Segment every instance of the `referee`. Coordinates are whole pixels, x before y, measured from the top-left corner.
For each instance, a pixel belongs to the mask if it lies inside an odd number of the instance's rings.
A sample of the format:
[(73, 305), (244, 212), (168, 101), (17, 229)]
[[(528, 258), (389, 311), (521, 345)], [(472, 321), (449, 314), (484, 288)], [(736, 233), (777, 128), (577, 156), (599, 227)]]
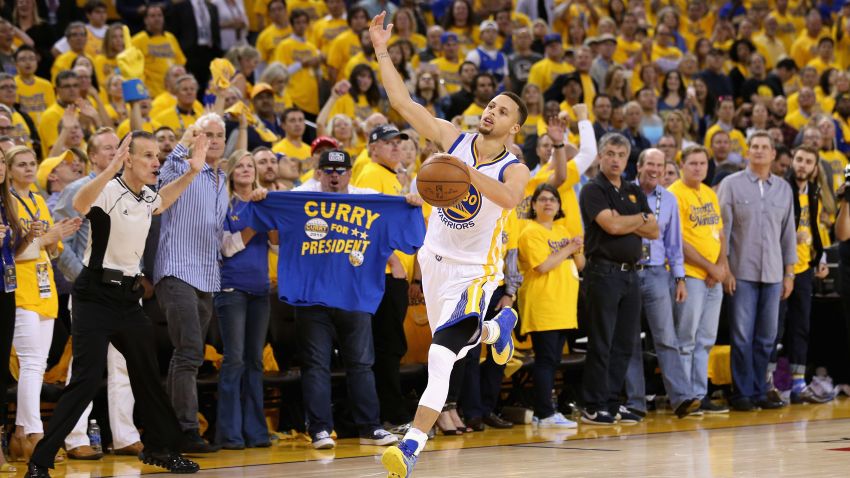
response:
[[(153, 327), (139, 303), (142, 296), (140, 263), (153, 214), (160, 214), (172, 204), (191, 182), (204, 165), (208, 146), (206, 136), (196, 137), (189, 171), (157, 193), (145, 185), (156, 183), (159, 165), (157, 139), (150, 133), (135, 131), (125, 137), (109, 166), (81, 189), (74, 198), (74, 208), (90, 221), (91, 233), (84, 257), (84, 266), (74, 285), (72, 293), (73, 303), (72, 339), (74, 365), (70, 382), (59, 400), (44, 437), (37, 445), (30, 460), (26, 477), (49, 478), (48, 468), (53, 468), (55, 455), (87, 406), (96, 396), (106, 365), (107, 348), (110, 343), (126, 358), (131, 387), (144, 423), (143, 449), (138, 458), (145, 463), (162, 467), (174, 473), (195, 473), (200, 466), (175, 452), (180, 446), (183, 435), (174, 412), (160, 382)], [(124, 172), (120, 177), (115, 177), (123, 166)]]
[(587, 260), (585, 275), (590, 322), (589, 343), (583, 378), (583, 400), (582, 423), (608, 425), (621, 419), (625, 422), (639, 422), (619, 401), (630, 357), (639, 334), (641, 304), (638, 271), (644, 267), (638, 263), (643, 255), (641, 238), (654, 239), (659, 238), (659, 228), (645, 196), (638, 185), (621, 179), (629, 159), (630, 143), (626, 137), (618, 133), (608, 133), (600, 139), (598, 150), (599, 174), (582, 189), (580, 197), (580, 212), (586, 228), (585, 249)]

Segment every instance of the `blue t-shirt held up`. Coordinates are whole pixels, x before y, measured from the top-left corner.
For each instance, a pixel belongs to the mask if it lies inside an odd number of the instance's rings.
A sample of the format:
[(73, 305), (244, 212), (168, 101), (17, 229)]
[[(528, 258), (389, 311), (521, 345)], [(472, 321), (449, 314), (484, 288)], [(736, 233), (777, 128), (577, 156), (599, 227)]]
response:
[[(263, 295), (268, 294), (269, 288), (268, 259), (268, 234), (261, 232), (254, 235), (242, 251), (238, 252), (231, 257), (224, 257), (221, 269), (221, 286), (222, 290), (231, 288), (254, 295)], [(247, 227), (243, 213), (249, 203), (235, 198), (231, 200), (224, 223), (224, 231), (232, 233), (241, 231)]]
[(245, 224), (260, 232), (278, 229), (280, 238), (278, 272), (278, 292), (281, 300), (295, 306), (319, 305), (347, 310), (374, 313), (377, 309), (384, 292), (386, 264), (394, 249), (413, 254), (423, 243), (425, 232), (424, 220), (420, 208), (409, 206), (402, 197), (379, 195), (360, 195), (296, 192), (271, 192), (264, 201), (249, 204), (243, 215)]

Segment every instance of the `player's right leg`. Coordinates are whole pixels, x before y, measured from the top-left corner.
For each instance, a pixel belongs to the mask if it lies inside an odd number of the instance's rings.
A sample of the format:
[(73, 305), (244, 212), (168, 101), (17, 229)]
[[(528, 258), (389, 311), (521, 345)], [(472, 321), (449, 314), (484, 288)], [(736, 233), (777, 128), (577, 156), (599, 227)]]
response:
[(498, 365), (504, 365), (512, 358), (514, 350), (512, 332), (517, 322), (518, 318), (517, 313), (511, 308), (505, 307), (491, 320), (483, 323), (482, 342), (490, 345), (493, 359)]

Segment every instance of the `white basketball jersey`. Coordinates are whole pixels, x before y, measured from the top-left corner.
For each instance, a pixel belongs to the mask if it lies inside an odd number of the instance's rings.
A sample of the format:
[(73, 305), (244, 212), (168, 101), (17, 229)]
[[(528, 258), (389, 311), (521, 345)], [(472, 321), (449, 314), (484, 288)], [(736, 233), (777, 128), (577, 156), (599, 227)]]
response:
[[(485, 266), (485, 275), (502, 277), (502, 265), (503, 251), (502, 231), (509, 212), (482, 195), (474, 186), (470, 185), (469, 192), (462, 202), (452, 208), (434, 208), (430, 217), (424, 245), (436, 255), (456, 263)], [(503, 181), (504, 170), (510, 165), (519, 162), (513, 154), (505, 151), (493, 160), (485, 163), (480, 162), (475, 147), (475, 140), (479, 134), (462, 133), (447, 152), (465, 163), (475, 167), (479, 172), (499, 181)]]

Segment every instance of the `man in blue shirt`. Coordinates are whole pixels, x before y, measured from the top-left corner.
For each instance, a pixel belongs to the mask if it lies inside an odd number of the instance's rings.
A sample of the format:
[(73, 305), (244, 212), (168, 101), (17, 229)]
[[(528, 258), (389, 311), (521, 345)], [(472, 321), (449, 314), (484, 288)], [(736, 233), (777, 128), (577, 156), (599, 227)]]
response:
[[(221, 236), (228, 203), (227, 180), (219, 165), (225, 147), (225, 124), (219, 115), (211, 113), (200, 117), (195, 124), (187, 128), (181, 140), (162, 165), (160, 179), (163, 186), (177, 179), (188, 170), (189, 164), (186, 159), (198, 135), (206, 135), (209, 145), (205, 165), (183, 195), (162, 216), (159, 245), (154, 274), (157, 300), (166, 317), (169, 334), (174, 350), (170, 363), (166, 388), (185, 435), (184, 452), (205, 453), (217, 451), (218, 447), (206, 443), (199, 435), (197, 386), (196, 382), (198, 370), (203, 363), (205, 340), (212, 313), (214, 293), (220, 291)], [(261, 198), (266, 191), (261, 188), (254, 191), (254, 198)]]
[[(659, 184), (659, 179), (664, 175), (665, 155), (660, 149), (651, 148), (643, 151), (639, 156), (637, 182), (646, 196), (649, 206), (657, 218), (660, 236), (653, 240), (642, 238), (642, 256), (640, 262), (642, 269), (638, 271), (643, 310), (653, 338), (663, 381), (673, 409), (678, 417), (683, 418), (700, 407), (700, 401), (689, 395), (689, 376), (679, 355), (679, 348), (673, 316), (673, 307), (671, 293), (671, 278), (675, 283), (675, 300), (680, 303), (686, 298), (683, 246), (678, 205), (676, 198)], [(637, 340), (629, 364), (625, 383), (628, 414), (639, 421), (646, 412), (645, 387), (641, 341)]]
[[(370, 313), (320, 305), (296, 306), (296, 330), (301, 364), (303, 401), (313, 447), (317, 449), (333, 448), (336, 444), (329, 434), (334, 428), (331, 404), (331, 374), (330, 365), (335, 335), (346, 370), (347, 393), (351, 404), (352, 417), (359, 430), (361, 445), (394, 445), (398, 439), (380, 426), (379, 405), (372, 368), (375, 358)], [(373, 190), (358, 188), (349, 185), (352, 166), (351, 158), (347, 152), (336, 150), (322, 152), (318, 162), (317, 181), (300, 186), (293, 191), (302, 192), (317, 192), (343, 194), (375, 194)], [(375, 284), (360, 283), (355, 287), (379, 289), (385, 282), (379, 279)]]

